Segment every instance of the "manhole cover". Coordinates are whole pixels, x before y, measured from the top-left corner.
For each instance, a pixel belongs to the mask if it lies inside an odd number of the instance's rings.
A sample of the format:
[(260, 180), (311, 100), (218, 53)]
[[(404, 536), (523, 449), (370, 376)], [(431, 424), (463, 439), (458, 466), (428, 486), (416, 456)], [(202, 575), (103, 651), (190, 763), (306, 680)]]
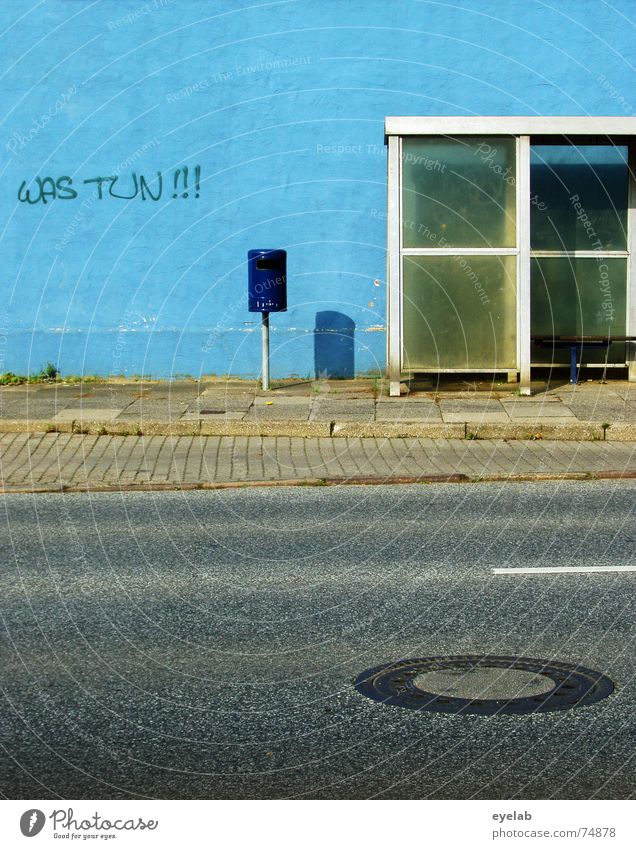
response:
[(520, 657), (461, 655), (404, 660), (376, 667), (359, 674), (354, 685), (361, 694), (385, 704), (414, 709), (459, 714), (523, 714), (567, 709), (591, 704), (611, 694), (615, 688), (612, 681), (601, 673), (571, 664)]

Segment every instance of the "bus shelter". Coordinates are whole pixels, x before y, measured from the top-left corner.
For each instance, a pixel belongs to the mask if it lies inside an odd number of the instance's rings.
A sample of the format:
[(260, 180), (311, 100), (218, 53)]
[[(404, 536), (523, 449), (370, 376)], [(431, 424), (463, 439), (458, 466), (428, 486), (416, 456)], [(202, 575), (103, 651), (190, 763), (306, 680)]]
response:
[(531, 369), (570, 365), (569, 346), (579, 364), (605, 369), (628, 368), (629, 380), (636, 380), (636, 305), (634, 258), (636, 231), (634, 167), (636, 160), (636, 118), (626, 117), (386, 117), (385, 136), (388, 147), (388, 310), (387, 361), (391, 395), (399, 395), (401, 379), (416, 373), (506, 373), (510, 382), (518, 381), (521, 393), (530, 394)]

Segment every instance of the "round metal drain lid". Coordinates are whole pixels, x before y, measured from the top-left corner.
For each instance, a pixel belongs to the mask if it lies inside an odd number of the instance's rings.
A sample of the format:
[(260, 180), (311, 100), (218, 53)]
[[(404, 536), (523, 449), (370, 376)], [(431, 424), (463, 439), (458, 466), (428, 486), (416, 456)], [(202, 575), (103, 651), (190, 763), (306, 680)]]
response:
[(524, 714), (569, 709), (594, 703), (613, 693), (614, 683), (604, 674), (577, 665), (522, 657), (466, 655), (410, 659), (382, 665), (363, 672), (356, 678), (355, 687), (360, 693), (382, 703), (411, 709), (458, 714), (492, 715), (499, 714)]

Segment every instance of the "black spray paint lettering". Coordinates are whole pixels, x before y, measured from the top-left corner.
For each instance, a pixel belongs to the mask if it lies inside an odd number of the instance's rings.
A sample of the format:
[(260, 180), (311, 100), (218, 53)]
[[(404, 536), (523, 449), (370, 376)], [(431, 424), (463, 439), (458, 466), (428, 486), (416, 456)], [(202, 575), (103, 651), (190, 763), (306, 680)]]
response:
[[(183, 182), (182, 198), (188, 198), (188, 177), (189, 173), (187, 165), (182, 170), (177, 168), (174, 174), (174, 192), (172, 196), (174, 200), (178, 197), (179, 183)], [(199, 198), (200, 186), (200, 166), (196, 165), (194, 170), (195, 174), (195, 198)]]
[[(154, 201), (161, 199), (163, 188), (163, 177), (161, 172), (157, 172), (157, 181), (155, 190), (156, 194), (153, 194), (145, 177), (140, 174), (139, 179), (134, 171), (131, 176), (131, 184), (128, 188), (128, 192), (125, 191), (125, 187), (118, 187), (119, 191), (115, 191), (115, 185), (121, 179), (117, 176), (97, 177), (84, 180), (84, 184), (97, 184), (97, 199), (100, 200), (104, 199), (104, 193), (103, 184), (109, 181), (108, 192), (108, 196), (118, 199), (131, 200), (141, 193), (141, 199), (145, 201), (148, 197)], [(151, 181), (150, 185), (154, 185)]]
[(64, 200), (76, 199), (78, 193), (71, 186), (72, 182), (72, 178), (68, 176), (62, 176), (55, 181), (52, 177), (36, 178), (35, 183), (37, 188), (27, 188), (27, 182), (23, 181), (18, 192), (18, 200), (30, 204), (36, 204), (40, 202), (47, 204), (49, 198), (52, 200), (58, 198)]
[[(149, 179), (145, 175), (132, 172), (128, 181), (118, 175), (98, 176), (82, 180), (83, 185), (96, 187), (95, 199), (100, 201), (110, 197), (115, 199), (130, 200), (140, 197), (142, 201), (148, 200), (157, 201), (162, 197), (164, 185), (163, 173), (157, 170), (155, 179)], [(33, 205), (40, 203), (46, 204), (53, 199), (70, 200), (78, 198), (78, 191), (72, 187), (73, 179), (69, 176), (63, 176), (56, 179), (49, 176), (42, 178), (37, 176), (30, 186), (25, 179), (18, 190), (18, 201)], [(186, 199), (193, 194), (197, 200), (200, 196), (200, 186), (201, 166), (197, 165), (194, 169), (194, 187), (189, 184), (189, 170), (187, 166), (175, 170), (173, 176), (173, 199), (181, 198)]]

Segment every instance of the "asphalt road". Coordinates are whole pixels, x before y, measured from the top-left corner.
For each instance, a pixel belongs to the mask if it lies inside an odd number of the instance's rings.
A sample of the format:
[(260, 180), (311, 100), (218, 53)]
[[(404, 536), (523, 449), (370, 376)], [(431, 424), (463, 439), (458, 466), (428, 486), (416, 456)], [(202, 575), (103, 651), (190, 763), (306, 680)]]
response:
[[(634, 564), (634, 482), (609, 482), (254, 489), (209, 492), (70, 495), (8, 495), (3, 501), (1, 608), (4, 622), (1, 792), (8, 798), (627, 798), (636, 796), (635, 573), (504, 576), (492, 574), (492, 566)], [(614, 694), (598, 704), (573, 710), (518, 717), (447, 716), (382, 705), (358, 694), (351, 683), (360, 671), (398, 658), (463, 653), (511, 654), (579, 663), (608, 674), (618, 686)]]

